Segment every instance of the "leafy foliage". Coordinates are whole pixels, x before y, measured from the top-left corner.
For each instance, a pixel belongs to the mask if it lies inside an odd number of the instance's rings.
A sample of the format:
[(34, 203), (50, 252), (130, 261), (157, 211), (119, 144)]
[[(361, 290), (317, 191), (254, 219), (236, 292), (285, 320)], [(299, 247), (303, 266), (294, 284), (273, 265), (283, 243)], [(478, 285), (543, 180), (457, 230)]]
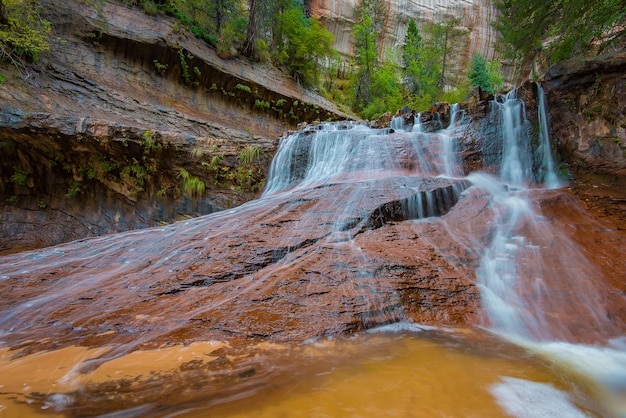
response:
[(626, 19), (626, 2), (622, 0), (556, 0), (547, 2), (542, 0), (497, 0), (496, 5), (500, 12), (496, 27), (501, 33), (507, 57), (519, 62), (541, 53), (551, 63), (578, 55), (584, 54), (592, 50), (594, 41), (600, 40), (603, 35), (608, 34), (609, 42), (623, 36)]
[(495, 92), (493, 90), (491, 81), (489, 77), (486, 60), (480, 55), (476, 54), (472, 62), (472, 66), (470, 72), (468, 73), (468, 77), (474, 86), (478, 86), (483, 90), (491, 93)]
[(399, 80), (399, 72), (397, 66), (391, 61), (385, 61), (378, 66), (371, 76), (371, 82), (370, 89), (371, 97), (367, 105), (361, 112), (361, 116), (367, 119), (371, 119), (392, 109), (397, 110), (403, 106), (403, 90)]
[(352, 106), (356, 111), (362, 111), (368, 107), (374, 98), (374, 94), (372, 90), (372, 84), (374, 81), (374, 73), (378, 70), (379, 58), (378, 60), (379, 35), (381, 32), (381, 18), (383, 5), (381, 0), (363, 0), (355, 11), (355, 16), (357, 20), (353, 30), (355, 54), (355, 66), (357, 69), (351, 81), (353, 93)]
[(49, 38), (51, 31), (51, 26), (50, 22), (41, 18), (40, 13), (40, 6), (37, 0), (0, 0), (0, 59), (4, 59), (14, 64), (20, 70), (24, 68), (22, 58), (32, 61), (37, 61), (42, 54), (50, 49)]
[(318, 20), (305, 17), (300, 6), (295, 4), (283, 11), (278, 17), (278, 61), (286, 67), (288, 71), (296, 80), (309, 85), (317, 84), (319, 76), (319, 60), (332, 55), (332, 47), (333, 37), (331, 33), (324, 29)]

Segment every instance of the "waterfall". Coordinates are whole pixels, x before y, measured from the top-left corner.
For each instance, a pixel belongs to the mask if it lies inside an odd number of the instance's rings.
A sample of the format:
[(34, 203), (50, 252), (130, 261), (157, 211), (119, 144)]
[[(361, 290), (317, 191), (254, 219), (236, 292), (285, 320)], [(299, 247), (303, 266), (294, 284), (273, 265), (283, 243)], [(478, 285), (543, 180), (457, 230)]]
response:
[(458, 117), (461, 113), (459, 104), (452, 104), (450, 110), (450, 121), (449, 126), (445, 129), (441, 130), (438, 134), (441, 143), (442, 159), (444, 163), (444, 175), (451, 177), (458, 177), (463, 175), (461, 162), (458, 155), (457, 144), (456, 138), (454, 138), (454, 133)]
[(504, 182), (517, 187), (524, 187), (533, 181), (531, 152), (529, 140), (529, 133), (530, 125), (526, 117), (524, 102), (517, 98), (517, 91), (513, 90), (500, 100), (494, 100), (492, 103), (492, 109), (494, 117), (498, 118), (500, 127), (499, 132), (503, 146), (500, 173), (500, 177)]
[[(608, 328), (606, 317), (596, 292), (588, 279), (596, 274), (591, 267), (592, 263), (578, 250), (577, 246), (548, 224), (532, 205), (533, 186), (537, 184), (532, 170), (531, 137), (523, 101), (517, 98), (516, 92), (512, 91), (502, 98), (493, 101), (493, 110), (500, 125), (497, 131), (502, 142), (500, 179), (479, 173), (471, 173), (469, 178), (475, 185), (492, 193), (492, 208), (495, 217), (491, 243), (487, 248), (477, 275), (485, 309), (491, 327), (498, 332), (534, 340), (566, 339), (574, 332), (563, 328), (563, 324), (547, 319), (546, 314), (557, 301), (544, 293), (553, 277), (560, 270), (569, 271), (568, 285), (574, 295), (579, 294), (577, 309), (587, 311), (594, 320), (593, 327), (598, 330)], [(539, 113), (541, 142), (539, 146), (542, 164), (540, 169), (545, 177), (545, 184), (552, 189), (559, 184), (553, 169), (545, 117), (545, 105), (540, 105)], [(547, 254), (546, 249), (556, 245), (567, 250)], [(509, 190), (500, 186), (500, 181), (514, 188)], [(545, 102), (545, 98), (540, 94), (540, 104)]]
[[(56, 345), (114, 347), (93, 361), (95, 366), (143, 346), (157, 347), (210, 337), (247, 345), (254, 340), (284, 343), (356, 333), (390, 323), (409, 330), (424, 329), (422, 320), (436, 333), (472, 335), (468, 341), (484, 339), (474, 324), (525, 349), (515, 348), (514, 361), (548, 364), (555, 374), (572, 375), (573, 389), (560, 389), (521, 372), (498, 371), (499, 382), (482, 384), (469, 377), (471, 384), (489, 392), (510, 416), (584, 416), (583, 411), (608, 410), (612, 416), (626, 417), (622, 394), (626, 393), (626, 342), (604, 306), (615, 307), (615, 302), (602, 298), (591, 280), (606, 273), (572, 237), (580, 236), (564, 227), (560, 209), (580, 210), (576, 199), (558, 187), (550, 152), (544, 96), (539, 97), (540, 141), (535, 145), (523, 102), (513, 92), (492, 102), (490, 133), (480, 138), (494, 159), (483, 164), (493, 174), (474, 172), (466, 175), (459, 153), (466, 144), (457, 138), (468, 120), (457, 105), (452, 106), (449, 126), (436, 132), (423, 132), (418, 116), (411, 130), (394, 119), (392, 129), (374, 129), (360, 122), (318, 123), (281, 139), (269, 171), (266, 190), (261, 198), (233, 209), (154, 228), (71, 242), (57, 247), (0, 257), (0, 282), (8, 292), (0, 311), (0, 335), (8, 348), (47, 349)], [(211, 402), (222, 395), (236, 401), (249, 395), (249, 381), (266, 388), (275, 385), (265, 371), (234, 360), (232, 371), (242, 393), (210, 394)], [(201, 380), (193, 380), (188, 393), (221, 380), (209, 367), (195, 370), (195, 359), (184, 367)], [(485, 353), (483, 349), (495, 341), (491, 335), (469, 351), (498, 362), (512, 352)], [(73, 378), (90, 367), (82, 361), (67, 374)], [(54, 399), (63, 399), (63, 389), (45, 387)], [(558, 398), (556, 414), (541, 413), (554, 399)], [(422, 406), (409, 395), (403, 411)], [(160, 389), (144, 411), (159, 407)], [(20, 379), (10, 395), (27, 390)], [(445, 397), (431, 396), (434, 402), (452, 398), (444, 387)], [(591, 407), (578, 409), (580, 399), (589, 400)], [(168, 377), (158, 375), (161, 388), (168, 385)], [(402, 345), (402, 337), (393, 337), (391, 345)], [(567, 396), (578, 391), (584, 394), (572, 401)], [(61, 411), (74, 405), (58, 401)], [(221, 374), (225, 368), (221, 360), (215, 363)], [(456, 378), (442, 367), (440, 373)], [(303, 375), (300, 363), (294, 366)], [(448, 358), (432, 364), (448, 363)]]
[(538, 152), (541, 158), (541, 165), (539, 169), (539, 180), (543, 182), (547, 188), (552, 188), (550, 189), (561, 187), (561, 184), (556, 174), (550, 145), (549, 134), (546, 105), (545, 92), (540, 84), (536, 84), (538, 89), (538, 109), (539, 131), (539, 145)]
[(545, 94), (541, 86), (537, 83), (538, 95), (538, 129), (536, 141), (536, 148), (533, 152), (533, 129), (527, 117), (524, 101), (517, 97), (517, 90), (514, 90), (492, 102), (492, 118), (497, 128), (497, 143), (501, 143), (500, 179), (511, 186), (524, 188), (536, 184), (542, 184), (549, 189), (562, 187), (555, 170), (550, 144)]
[(422, 130), (422, 117), (421, 113), (417, 113), (415, 117), (414, 125), (413, 126), (412, 131), (415, 132), (421, 132)]
[[(588, 378), (593, 383), (605, 388), (607, 407), (619, 416), (625, 416), (622, 397), (626, 386), (626, 349), (623, 336), (611, 336), (610, 319), (592, 282), (598, 274), (596, 268), (574, 241), (549, 223), (533, 203), (533, 197), (546, 192), (533, 188), (538, 184), (533, 175), (529, 129), (523, 102), (512, 92), (500, 100), (493, 101), (493, 109), (499, 118), (500, 126), (498, 131), (502, 142), (502, 154), (500, 178), (474, 172), (468, 177), (472, 183), (492, 195), (491, 208), (493, 215), (491, 237), (476, 273), (487, 328), (546, 357), (551, 361)], [(557, 188), (560, 184), (554, 171), (548, 136), (543, 90), (539, 87), (539, 111), (540, 131), (538, 180), (547, 188)], [(597, 346), (574, 343), (573, 335), (581, 335), (581, 329), (590, 336), (597, 332)], [(503, 384), (494, 391), (516, 390)], [(573, 320), (579, 315), (584, 318), (584, 322)], [(502, 183), (513, 187), (502, 187)]]
[(435, 134), (426, 133), (413, 129), (410, 133), (403, 130), (373, 129), (363, 124), (345, 124), (325, 123), (285, 137), (280, 140), (278, 151), (271, 164), (264, 196), (270, 196), (276, 193), (294, 188), (306, 188), (357, 176), (364, 178), (385, 176), (391, 173), (405, 173), (413, 176), (432, 177), (440, 176), (453, 177), (462, 177), (462, 171), (453, 135), (454, 126)]
[(405, 130), (404, 125), (404, 118), (401, 116), (394, 116), (391, 121), (389, 125), (390, 128), (396, 131), (403, 131)]

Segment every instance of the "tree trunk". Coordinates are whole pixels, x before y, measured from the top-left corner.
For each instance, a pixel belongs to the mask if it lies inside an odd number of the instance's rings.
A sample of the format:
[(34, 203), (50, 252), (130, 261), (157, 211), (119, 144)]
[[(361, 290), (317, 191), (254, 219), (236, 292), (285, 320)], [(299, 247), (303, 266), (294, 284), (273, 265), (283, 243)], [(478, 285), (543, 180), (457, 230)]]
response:
[(216, 32), (218, 39), (221, 37), (222, 26), (224, 18), (223, 8), (225, 8), (222, 0), (217, 0), (215, 3), (215, 16)]
[(246, 40), (242, 51), (242, 55), (249, 57), (254, 57), (255, 53), (255, 44), (257, 31), (256, 24), (257, 4), (257, 0), (251, 0), (250, 2), (249, 17)]
[(439, 94), (442, 95), (444, 91), (445, 87), (445, 77), (446, 65), (448, 49), (448, 38), (449, 34), (448, 29), (446, 29), (445, 34), (443, 49), (443, 56), (441, 73), (441, 77), (439, 81)]
[(0, 25), (4, 25), (8, 24), (8, 19), (6, 15), (4, 1), (2, 0), (0, 0)]

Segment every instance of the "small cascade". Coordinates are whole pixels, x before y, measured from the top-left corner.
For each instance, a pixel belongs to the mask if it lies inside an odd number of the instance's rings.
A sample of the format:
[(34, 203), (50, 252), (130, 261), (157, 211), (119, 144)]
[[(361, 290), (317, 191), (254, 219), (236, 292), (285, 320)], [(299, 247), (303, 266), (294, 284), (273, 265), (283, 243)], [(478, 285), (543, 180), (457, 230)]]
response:
[(534, 181), (532, 170), (532, 160), (529, 137), (530, 125), (526, 117), (524, 102), (517, 98), (517, 91), (513, 90), (500, 99), (492, 102), (493, 117), (497, 118), (500, 129), (498, 133), (502, 142), (502, 154), (500, 176), (502, 181), (516, 187), (525, 187)]
[(541, 159), (541, 165), (538, 171), (538, 180), (544, 183), (546, 188), (553, 189), (561, 187), (561, 183), (555, 171), (553, 158), (550, 145), (549, 134), (546, 105), (545, 93), (541, 85), (537, 83), (538, 95), (538, 109), (539, 131), (539, 146), (537, 151)]
[(450, 123), (447, 128), (438, 132), (442, 155), (441, 155), (444, 165), (444, 175), (450, 177), (458, 177), (463, 176), (462, 165), (458, 155), (457, 142), (454, 133), (458, 117), (461, 113), (459, 104), (453, 104), (450, 109)]
[(460, 112), (460, 105), (457, 103), (450, 105), (450, 122), (448, 127), (447, 130), (451, 130), (454, 129), (455, 125), (456, 125), (458, 116), (463, 112)]
[(423, 132), (422, 123), (422, 117), (421, 113), (417, 113), (415, 116), (414, 124), (412, 128), (412, 132)]
[[(625, 389), (622, 382), (626, 381), (626, 352), (621, 342), (623, 337), (612, 335), (611, 320), (592, 281), (600, 275), (594, 264), (572, 239), (543, 217), (533, 199), (546, 191), (532, 188), (541, 185), (548, 189), (558, 188), (560, 184), (553, 165), (549, 142), (543, 91), (539, 86), (540, 143), (537, 152), (541, 163), (534, 176), (528, 121), (525, 116), (524, 104), (513, 93), (493, 102), (494, 115), (499, 118), (500, 125), (498, 130), (502, 143), (502, 154), (500, 178), (474, 172), (468, 178), (473, 184), (491, 195), (491, 208), (493, 215), (491, 237), (476, 273), (484, 314), (485, 325), (491, 330), (546, 357), (551, 361), (588, 378), (594, 384), (604, 388), (607, 408), (619, 416), (625, 416), (620, 400)], [(579, 335), (586, 335), (601, 346), (573, 343)]]
[(389, 127), (395, 131), (404, 131), (405, 129), (404, 122), (404, 118), (401, 116), (394, 116), (390, 122)]
[(377, 177), (389, 175), (389, 173), (404, 173), (412, 176), (433, 177), (439, 176), (460, 177), (462, 173), (456, 150), (455, 140), (452, 136), (453, 127), (438, 133), (408, 132), (401, 130), (373, 129), (361, 124), (343, 124), (327, 123), (318, 125), (281, 139), (278, 151), (271, 165), (264, 197), (270, 196), (276, 193), (294, 188), (307, 188), (331, 182), (344, 181), (348, 179)]
[[(357, 170), (357, 162), (352, 158), (355, 154), (362, 156), (372, 151), (366, 148), (367, 136), (371, 131), (367, 126), (358, 124), (341, 124), (325, 123), (283, 138), (280, 142), (278, 151), (271, 164), (264, 196), (270, 195), (289, 187), (297, 183), (303, 186), (325, 182), (343, 173)], [(383, 166), (386, 162), (376, 158), (372, 158), (366, 162), (363, 158), (359, 158), (359, 162), (365, 162), (372, 169)]]

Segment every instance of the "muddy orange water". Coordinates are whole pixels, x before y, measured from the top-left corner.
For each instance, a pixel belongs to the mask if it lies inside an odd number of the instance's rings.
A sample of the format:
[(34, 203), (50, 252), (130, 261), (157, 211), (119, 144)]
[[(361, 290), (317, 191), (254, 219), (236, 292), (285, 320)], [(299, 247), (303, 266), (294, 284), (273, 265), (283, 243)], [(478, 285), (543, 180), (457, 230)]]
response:
[(86, 361), (103, 355), (109, 348), (70, 347), (21, 356), (4, 348), (0, 353), (0, 417), (73, 416), (90, 416), (110, 413), (114, 416), (263, 417), (362, 417), (385, 416), (405, 417), (606, 416), (602, 401), (591, 383), (541, 356), (475, 330), (421, 330), (407, 324), (404, 330), (383, 329), (346, 338), (320, 339), (299, 344), (257, 344), (230, 356), (234, 369), (219, 364), (230, 346), (220, 342), (200, 342), (160, 349), (139, 351), (105, 362), (94, 370), (80, 371)]

